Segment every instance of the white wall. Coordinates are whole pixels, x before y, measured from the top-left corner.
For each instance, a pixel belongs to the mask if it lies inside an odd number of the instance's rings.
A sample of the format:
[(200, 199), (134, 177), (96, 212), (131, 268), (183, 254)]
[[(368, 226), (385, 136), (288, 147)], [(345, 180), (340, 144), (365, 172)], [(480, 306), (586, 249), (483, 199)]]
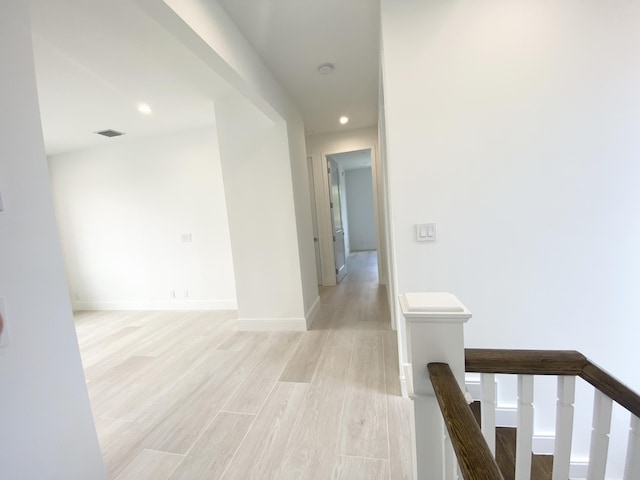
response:
[(373, 206), (373, 193), (371, 167), (346, 171), (346, 189), (350, 234), (350, 243), (352, 251), (376, 250), (376, 239), (375, 218)]
[[(285, 137), (286, 143), (284, 151), (280, 147), (263, 157), (263, 161), (274, 164), (288, 182), (282, 194), (275, 191), (276, 186), (264, 184), (257, 190), (250, 191), (246, 186), (247, 203), (261, 204), (273, 194), (277, 196), (290, 194), (293, 201), (293, 216), (283, 221), (294, 226), (295, 242), (279, 263), (294, 266), (294, 271), (287, 270), (285, 284), (295, 281), (301, 285), (301, 290), (288, 292), (289, 297), (300, 294), (301, 312), (296, 312), (296, 317), (301, 317), (308, 324), (312, 321), (319, 304), (316, 275), (307, 168), (302, 118), (296, 107), (216, 0), (168, 1), (169, 9), (164, 3), (153, 0), (135, 0), (137, 4), (151, 15), (234, 87), (241, 96), (247, 99), (275, 124), (283, 122), (284, 130), (275, 126), (271, 131), (273, 147)], [(235, 150), (228, 151), (231, 158), (243, 150), (238, 143), (254, 141), (250, 132), (237, 124), (235, 129), (228, 128), (227, 132), (238, 137), (237, 141), (231, 138), (227, 146)], [(222, 115), (231, 115), (225, 126), (231, 126), (235, 121), (234, 107), (227, 109), (224, 102), (236, 103), (235, 99), (222, 99), (222, 108), (216, 108), (218, 124), (225, 123)], [(274, 280), (262, 286), (263, 290), (273, 288), (273, 296), (278, 297), (284, 295)], [(254, 272), (258, 269), (266, 270), (270, 265), (268, 260), (265, 265), (254, 264)], [(257, 248), (265, 247), (264, 240), (258, 237), (254, 239)], [(249, 297), (257, 302), (262, 296), (260, 291)], [(246, 279), (236, 278), (237, 284), (243, 284)], [(269, 316), (276, 313), (263, 311), (263, 315)], [(274, 251), (279, 249), (279, 245), (273, 244)], [(230, 212), (230, 223), (235, 223)], [(251, 304), (249, 310), (256, 310)], [(249, 296), (243, 296), (248, 302)]]
[[(237, 308), (228, 224), (217, 137), (215, 126), (207, 128), (135, 139), (124, 137), (113, 138), (109, 145), (50, 157), (49, 161), (58, 223), (74, 309), (233, 309)], [(182, 242), (182, 235), (191, 235), (192, 242)]]
[[(640, 203), (640, 134), (640, 59), (631, 45), (640, 45), (640, 3), (618, 1), (506, 2), (486, 0), (470, 4), (440, 0), (427, 2), (382, 0), (385, 98), (390, 193), (393, 199), (393, 222), (399, 291), (452, 291), (475, 313), (465, 332), (469, 347), (578, 349), (639, 391), (636, 300), (640, 274), (640, 227), (637, 208)], [(415, 223), (437, 222), (437, 243), (420, 245), (413, 240)], [(553, 422), (540, 411), (536, 429), (543, 432)], [(576, 437), (576, 453), (585, 454), (587, 434)], [(589, 425), (589, 413), (581, 414), (578, 423)], [(620, 462), (610, 473), (615, 478), (620, 475)]]
[[(327, 183), (326, 170), (323, 166), (326, 156), (331, 154), (368, 149), (372, 149), (372, 174), (374, 178), (373, 183), (377, 186), (374, 190), (374, 210), (377, 229), (378, 263), (379, 280), (381, 284), (387, 283), (387, 273), (386, 262), (387, 254), (385, 234), (386, 222), (383, 205), (383, 183), (378, 151), (378, 135), (376, 127), (372, 127), (318, 135), (311, 135), (306, 138), (307, 152), (313, 159), (315, 167), (314, 174), (321, 178), (321, 186)], [(325, 192), (324, 197), (318, 196), (318, 211), (323, 269), (323, 283), (326, 284), (331, 277), (333, 268), (333, 255), (329, 229), (330, 221), (324, 205), (329, 203)]]
[(27, 3), (19, 0), (3, 0), (0, 4), (0, 58), (3, 70), (0, 80), (0, 190), (4, 207), (0, 215), (0, 295), (4, 300), (10, 344), (0, 350), (0, 477), (8, 479), (97, 480), (106, 478), (90, 408), (73, 321), (52, 204), (50, 185), (40, 124)]
[[(252, 330), (266, 329), (299, 330), (306, 329), (296, 239), (295, 214), (287, 154), (286, 125), (282, 122), (275, 123), (255, 109), (251, 104), (239, 97), (216, 103), (216, 110), (232, 242), (234, 266), (237, 279), (238, 305), (238, 324), (240, 328)], [(245, 141), (248, 136), (252, 142)]]

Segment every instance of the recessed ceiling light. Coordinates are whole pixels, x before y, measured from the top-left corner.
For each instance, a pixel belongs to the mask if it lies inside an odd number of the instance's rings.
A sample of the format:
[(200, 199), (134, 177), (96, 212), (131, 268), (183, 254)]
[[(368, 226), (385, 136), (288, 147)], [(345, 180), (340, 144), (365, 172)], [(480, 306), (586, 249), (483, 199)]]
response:
[(341, 116), (339, 119), (340, 124), (344, 125), (348, 123), (349, 122), (349, 118), (346, 116)]
[(108, 137), (115, 137), (119, 136), (124, 135), (124, 133), (111, 129), (107, 129), (109, 130), (106, 130), (95, 132), (96, 133), (103, 136)]
[(148, 115), (152, 113), (152, 109), (151, 108), (148, 104), (142, 103), (138, 105), (138, 111), (143, 114)]
[(331, 73), (334, 69), (334, 65), (330, 63), (323, 63), (325, 64), (321, 64), (318, 68), (318, 72), (323, 75), (326, 75)]

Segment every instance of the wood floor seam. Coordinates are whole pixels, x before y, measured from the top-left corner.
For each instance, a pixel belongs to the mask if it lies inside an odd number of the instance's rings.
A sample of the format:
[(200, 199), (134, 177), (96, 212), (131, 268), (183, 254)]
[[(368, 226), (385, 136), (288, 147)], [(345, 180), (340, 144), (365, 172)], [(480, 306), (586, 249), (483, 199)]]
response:
[(378, 285), (376, 252), (357, 252), (348, 257), (348, 274), (337, 287), (319, 287), (320, 307), (311, 329), (305, 332), (250, 332), (237, 330), (235, 311), (75, 312), (76, 328), (98, 438), (109, 480), (261, 480), (266, 479), (413, 480), (413, 409), (411, 401), (401, 397), (396, 333), (392, 330), (386, 286)]

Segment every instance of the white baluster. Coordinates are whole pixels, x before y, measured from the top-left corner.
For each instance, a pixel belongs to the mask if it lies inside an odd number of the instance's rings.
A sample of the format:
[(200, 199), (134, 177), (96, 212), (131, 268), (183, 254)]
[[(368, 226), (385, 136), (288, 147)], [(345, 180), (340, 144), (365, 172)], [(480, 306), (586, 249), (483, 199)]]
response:
[(518, 415), (516, 445), (516, 463), (515, 480), (529, 480), (531, 473), (531, 463), (532, 447), (534, 410), (533, 403), (533, 383), (534, 377), (530, 375), (518, 375)]
[(481, 387), (482, 391), (481, 402), (481, 422), (483, 435), (491, 451), (495, 455), (495, 442), (496, 436), (495, 413), (496, 409), (495, 386), (495, 374), (481, 374)]
[(631, 418), (629, 435), (624, 474), (623, 480), (636, 480), (640, 478), (640, 419), (631, 413)]
[(557, 395), (556, 418), (555, 441), (552, 480), (567, 480), (569, 477), (574, 415), (575, 387), (575, 376), (558, 376), (557, 383)]
[(612, 403), (611, 399), (596, 389), (594, 399), (594, 407), (589, 462), (587, 474), (587, 480), (599, 480), (604, 479), (605, 475), (608, 452), (610, 427), (611, 427)]

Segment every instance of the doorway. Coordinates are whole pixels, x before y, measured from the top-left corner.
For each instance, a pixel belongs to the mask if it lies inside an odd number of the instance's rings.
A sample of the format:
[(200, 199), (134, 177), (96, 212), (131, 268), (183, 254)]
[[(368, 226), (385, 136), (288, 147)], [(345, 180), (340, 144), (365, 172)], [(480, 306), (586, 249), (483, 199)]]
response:
[(337, 161), (329, 156), (327, 161), (329, 178), (330, 204), (334, 258), (336, 278), (336, 282), (340, 283), (347, 273), (347, 268), (346, 264), (347, 257), (345, 245), (345, 229), (344, 227), (346, 218), (343, 218), (343, 195), (345, 193), (341, 187), (341, 179), (344, 175), (344, 171), (339, 167)]
[[(355, 252), (377, 251), (377, 234), (374, 201), (374, 184), (372, 170), (371, 148), (326, 155), (329, 168), (331, 217), (334, 224), (340, 221), (341, 231), (335, 229), (340, 235), (334, 234), (334, 247), (337, 271), (343, 254), (346, 260)], [(346, 274), (348, 267), (348, 260), (344, 269)]]

